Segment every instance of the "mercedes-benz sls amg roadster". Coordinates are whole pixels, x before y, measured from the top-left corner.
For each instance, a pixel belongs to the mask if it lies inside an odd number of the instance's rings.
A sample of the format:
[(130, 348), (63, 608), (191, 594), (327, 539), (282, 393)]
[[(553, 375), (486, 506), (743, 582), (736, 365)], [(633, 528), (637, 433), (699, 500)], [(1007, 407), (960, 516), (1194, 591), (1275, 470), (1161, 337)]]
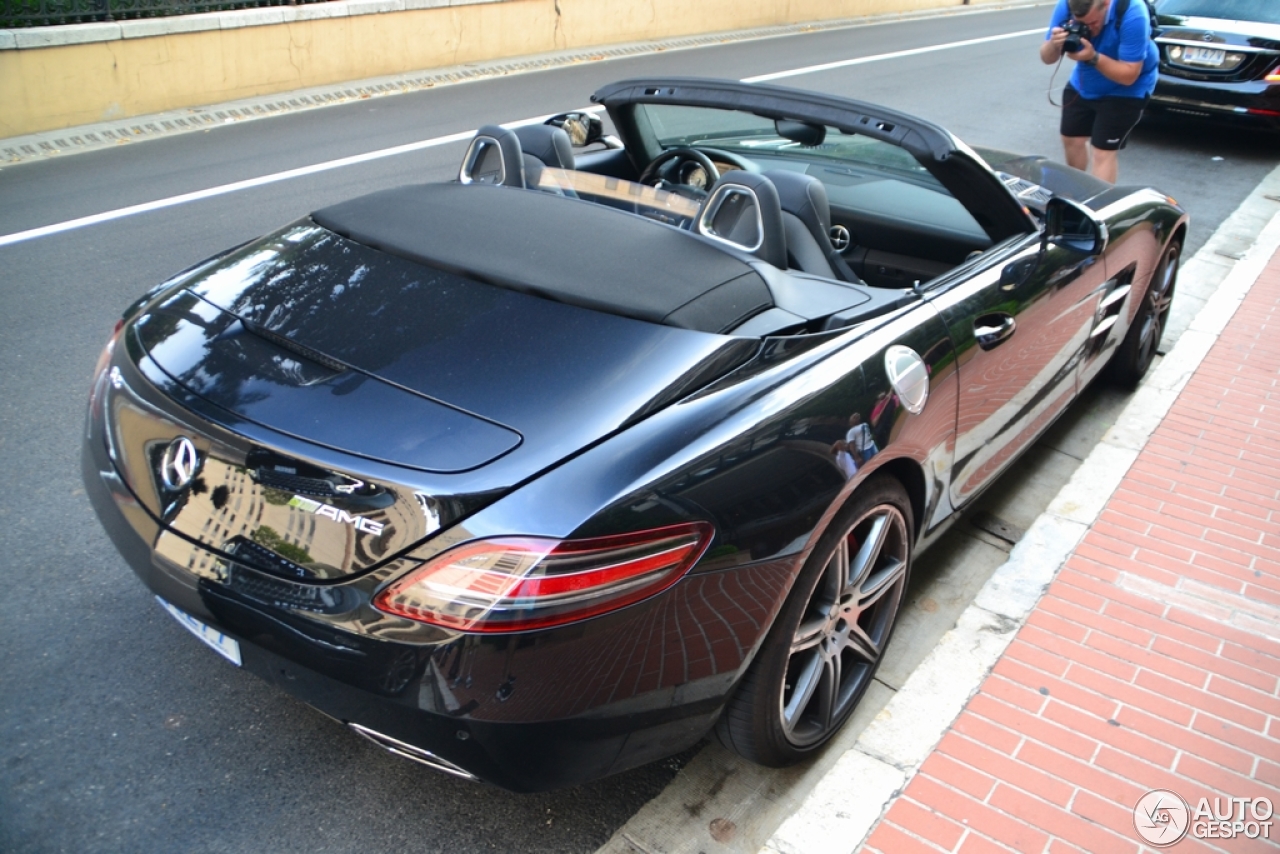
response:
[(330, 206), (176, 275), (128, 308), (101, 356), (91, 391), (82, 465), (89, 495), (114, 544), (164, 608), (219, 653), (396, 753), (456, 775), (526, 792), (571, 785), (676, 754), (710, 734), (754, 762), (778, 767), (808, 758), (839, 730), (871, 682), (902, 605), (913, 559), (1101, 373), (1133, 386), (1152, 362), (1170, 306), (1188, 218), (1173, 200), (1150, 188), (1113, 186), (1043, 158), (972, 149), (936, 125), (879, 106), (811, 92), (717, 80), (656, 79), (620, 82), (595, 92), (593, 108), (521, 127), (483, 126), (470, 142), (454, 181), (403, 186)]

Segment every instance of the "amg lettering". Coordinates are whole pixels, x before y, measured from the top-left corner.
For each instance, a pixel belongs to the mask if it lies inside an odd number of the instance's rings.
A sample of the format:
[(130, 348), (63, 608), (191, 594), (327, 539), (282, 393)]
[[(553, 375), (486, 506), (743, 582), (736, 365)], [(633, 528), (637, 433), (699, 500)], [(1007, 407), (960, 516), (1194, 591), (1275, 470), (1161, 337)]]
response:
[(376, 536), (381, 535), (384, 527), (384, 523), (376, 522), (364, 517), (356, 517), (355, 524), (358, 530), (361, 530)]
[(298, 509), (331, 519), (336, 522), (353, 525), (357, 530), (377, 536), (383, 532), (384, 524), (365, 517), (352, 514), (345, 510), (298, 496), (294, 497), (288, 504)]

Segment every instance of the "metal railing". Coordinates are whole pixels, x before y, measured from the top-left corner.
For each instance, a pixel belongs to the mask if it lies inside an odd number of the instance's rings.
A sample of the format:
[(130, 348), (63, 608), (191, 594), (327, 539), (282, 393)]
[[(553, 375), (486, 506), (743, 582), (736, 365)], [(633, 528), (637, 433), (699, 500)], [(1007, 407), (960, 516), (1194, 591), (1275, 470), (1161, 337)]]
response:
[(240, 0), (236, 2), (218, 2), (214, 0), (0, 0), (0, 29), (6, 29), (171, 16), (216, 11), (291, 5), (326, 1), (322, 0)]

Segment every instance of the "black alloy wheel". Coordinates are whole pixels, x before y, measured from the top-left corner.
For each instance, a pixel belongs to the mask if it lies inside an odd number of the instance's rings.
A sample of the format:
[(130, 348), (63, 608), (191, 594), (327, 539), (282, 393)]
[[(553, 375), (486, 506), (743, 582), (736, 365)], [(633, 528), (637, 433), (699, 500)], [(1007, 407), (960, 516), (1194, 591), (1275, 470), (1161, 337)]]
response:
[(1135, 388), (1147, 372), (1156, 354), (1167, 323), (1176, 285), (1181, 245), (1174, 241), (1169, 244), (1151, 277), (1151, 281), (1139, 310), (1125, 338), (1112, 358), (1110, 370), (1112, 380), (1125, 388)]
[(761, 765), (784, 767), (806, 758), (841, 729), (870, 684), (886, 648), (902, 602), (909, 574), (913, 526), (909, 500), (900, 484), (885, 474), (866, 482), (840, 512), (803, 567), (791, 593), (757, 657), (717, 724), (717, 736), (726, 747)]

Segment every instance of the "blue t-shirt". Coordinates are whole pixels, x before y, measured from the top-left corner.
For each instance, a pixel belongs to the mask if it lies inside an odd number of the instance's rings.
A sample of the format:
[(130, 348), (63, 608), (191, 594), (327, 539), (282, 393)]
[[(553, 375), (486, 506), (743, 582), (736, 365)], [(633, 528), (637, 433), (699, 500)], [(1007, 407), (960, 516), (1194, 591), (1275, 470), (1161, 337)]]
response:
[[(1095, 68), (1077, 62), (1070, 83), (1086, 100), (1106, 97), (1125, 97), (1144, 98), (1151, 94), (1157, 81), (1159, 59), (1158, 50), (1150, 36), (1150, 21), (1142, 0), (1132, 0), (1119, 29), (1115, 23), (1117, 0), (1112, 0), (1099, 36), (1088, 39), (1098, 53), (1125, 62), (1143, 62), (1142, 70), (1135, 82), (1127, 86), (1112, 81)], [(1058, 0), (1045, 39), (1051, 38), (1053, 28), (1061, 25), (1072, 18), (1066, 0)]]

